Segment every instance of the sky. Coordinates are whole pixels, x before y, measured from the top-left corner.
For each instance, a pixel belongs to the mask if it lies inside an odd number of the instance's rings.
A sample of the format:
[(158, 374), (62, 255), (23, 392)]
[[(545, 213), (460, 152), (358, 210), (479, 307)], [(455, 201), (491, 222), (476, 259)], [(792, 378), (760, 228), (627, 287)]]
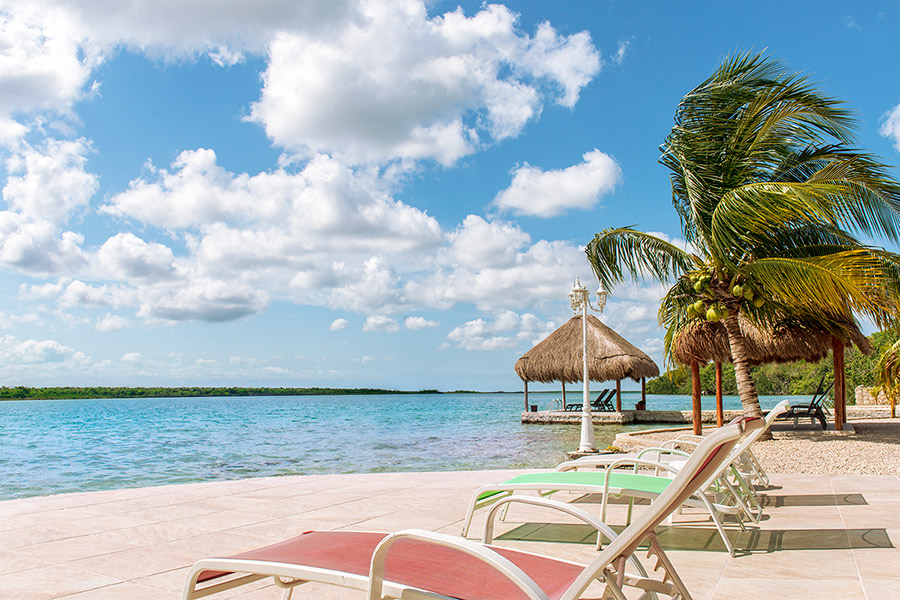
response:
[[(597, 287), (582, 248), (606, 227), (633, 225), (677, 242), (681, 234), (667, 173), (657, 160), (679, 101), (731, 54), (752, 51), (774, 56), (855, 111), (859, 146), (879, 156), (900, 176), (900, 2), (667, 2), (533, 1), (497, 3), (402, 0), (245, 0), (0, 0), (0, 385), (360, 387), (488, 391), (521, 389), (513, 368), (516, 359), (573, 315), (566, 298), (576, 276), (591, 290)], [(615, 288), (600, 318), (664, 367), (657, 311), (663, 285), (636, 281)]]

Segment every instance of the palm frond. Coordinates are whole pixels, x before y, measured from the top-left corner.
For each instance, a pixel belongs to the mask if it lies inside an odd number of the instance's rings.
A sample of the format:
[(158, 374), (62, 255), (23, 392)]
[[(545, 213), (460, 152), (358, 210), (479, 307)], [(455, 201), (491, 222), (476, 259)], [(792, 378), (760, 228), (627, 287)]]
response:
[(586, 254), (594, 272), (606, 288), (611, 290), (614, 285), (624, 280), (625, 271), (634, 279), (643, 280), (650, 276), (660, 281), (667, 281), (701, 263), (700, 259), (667, 241), (652, 235), (637, 231), (630, 227), (608, 228), (597, 234), (585, 249)]
[(854, 313), (864, 314), (879, 324), (892, 322), (898, 310), (897, 296), (887, 291), (898, 288), (892, 272), (885, 273), (885, 267), (893, 262), (863, 249), (845, 252), (803, 259), (776, 257), (757, 260), (745, 266), (746, 271), (761, 290), (764, 297), (773, 299), (791, 311), (812, 315), (821, 314), (833, 315), (845, 321), (854, 321)]

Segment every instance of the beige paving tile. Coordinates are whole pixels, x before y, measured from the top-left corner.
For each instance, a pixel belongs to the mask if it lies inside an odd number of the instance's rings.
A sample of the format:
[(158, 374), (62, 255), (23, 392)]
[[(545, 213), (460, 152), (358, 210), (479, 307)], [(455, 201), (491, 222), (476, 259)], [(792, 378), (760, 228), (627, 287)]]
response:
[(160, 592), (159, 598), (175, 597), (181, 593), (187, 577), (189, 566), (179, 568), (130, 579), (131, 583), (154, 589)]
[(66, 527), (73, 532), (86, 535), (114, 531), (143, 526), (151, 524), (152, 522), (131, 516), (111, 514), (102, 516), (81, 519), (69, 522)]
[(139, 546), (148, 546), (177, 540), (201, 535), (208, 533), (207, 529), (192, 526), (176, 521), (151, 524), (103, 532), (94, 537), (117, 541), (122, 541)]
[(781, 579), (777, 578), (733, 579), (723, 577), (718, 582), (709, 598), (713, 600), (762, 600), (785, 599), (846, 600), (866, 600), (865, 594), (859, 581), (808, 579)]
[(896, 567), (900, 564), (900, 549), (894, 548), (890, 549), (874, 549), (854, 550), (853, 555), (860, 577), (863, 581), (878, 580), (884, 583), (893, 581), (896, 591), (896, 597), (900, 599), (900, 568)]
[(868, 506), (850, 507), (841, 510), (841, 516), (845, 526), (849, 528), (900, 528), (900, 498), (892, 502)]
[(24, 546), (17, 549), (17, 554), (38, 558), (53, 563), (62, 563), (84, 558), (138, 548), (136, 545), (121, 541), (99, 538), (95, 536), (81, 536), (77, 537)]
[(40, 567), (0, 576), (0, 597), (14, 599), (35, 597), (46, 598), (56, 598), (117, 583), (119, 579), (64, 566), (54, 565), (52, 566)]
[(169, 548), (166, 553), (152, 547), (146, 547), (89, 558), (76, 560), (69, 562), (70, 566), (99, 575), (124, 581), (187, 566), (196, 561), (196, 556)]
[(126, 513), (130, 517), (142, 519), (148, 522), (156, 523), (176, 520), (181, 519), (195, 518), (217, 513), (215, 510), (198, 506), (188, 503), (183, 503), (175, 505), (167, 505), (150, 508), (139, 509)]
[(201, 529), (212, 532), (217, 531), (224, 531), (251, 524), (262, 522), (270, 519), (266, 515), (249, 512), (241, 510), (228, 510), (230, 511), (213, 512), (176, 520), (171, 520), (170, 523)]
[(57, 528), (39, 527), (27, 527), (22, 529), (17, 529), (0, 532), (0, 547), (9, 550), (20, 547), (40, 543), (65, 539), (76, 536), (70, 531), (65, 531)]
[(131, 583), (121, 583), (60, 597), (61, 600), (160, 600), (159, 590)]
[(0, 551), (0, 576), (20, 571), (50, 565), (47, 561), (37, 558), (23, 555), (16, 552), (6, 551)]
[(866, 600), (896, 600), (900, 595), (900, 584), (897, 580), (881, 579), (865, 579), (862, 583)]
[(858, 581), (858, 573), (852, 552), (848, 550), (831, 550), (827, 551), (809, 550), (799, 550), (786, 552), (756, 553), (735, 558), (726, 564), (721, 578), (732, 580), (758, 578), (762, 572), (774, 580), (791, 580), (799, 577), (820, 580)]

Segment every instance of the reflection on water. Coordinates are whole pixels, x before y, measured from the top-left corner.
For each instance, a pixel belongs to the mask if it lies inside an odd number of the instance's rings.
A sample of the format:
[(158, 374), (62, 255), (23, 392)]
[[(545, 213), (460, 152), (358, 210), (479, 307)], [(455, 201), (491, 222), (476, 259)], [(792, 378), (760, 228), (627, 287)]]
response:
[[(562, 460), (564, 451), (576, 449), (581, 429), (576, 425), (521, 425), (519, 416), (524, 404), (521, 394), (402, 395), (200, 398), (0, 402), (0, 438), (5, 446), (0, 454), (0, 499), (69, 492), (280, 475), (398, 471), (430, 471), (505, 468), (550, 467)], [(648, 409), (689, 409), (690, 398), (673, 396), (649, 396)], [(595, 428), (597, 447), (604, 448), (621, 431), (650, 427), (609, 425)], [(530, 394), (530, 402), (545, 407), (555, 395)], [(639, 393), (623, 393), (623, 406), (629, 408), (638, 400)], [(779, 399), (766, 399), (763, 406), (772, 406)]]

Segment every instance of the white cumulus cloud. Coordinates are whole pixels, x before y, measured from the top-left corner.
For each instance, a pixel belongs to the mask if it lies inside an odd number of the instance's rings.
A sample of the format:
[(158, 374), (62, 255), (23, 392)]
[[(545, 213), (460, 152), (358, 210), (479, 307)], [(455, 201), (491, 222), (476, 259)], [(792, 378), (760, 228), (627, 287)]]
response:
[(416, 316), (414, 317), (409, 317), (405, 319), (404, 324), (407, 329), (414, 330), (419, 330), (427, 328), (439, 327), (439, 322), (433, 320), (429, 320), (420, 316)]
[(20, 341), (11, 335), (5, 335), (0, 338), (0, 364), (11, 366), (28, 364), (63, 363), (85, 363), (90, 360), (86, 355), (54, 340), (36, 340), (32, 339)]
[(556, 327), (552, 321), (546, 322), (531, 313), (519, 314), (509, 310), (498, 313), (492, 322), (481, 318), (469, 321), (462, 325), (453, 329), (448, 335), (448, 339), (467, 350), (503, 350), (515, 348), (525, 342), (532, 344), (549, 334)]
[(900, 103), (883, 116), (881, 125), (879, 132), (882, 136), (887, 137), (892, 140), (897, 151), (900, 152)]
[(329, 328), (332, 331), (339, 331), (347, 329), (349, 326), (349, 320), (342, 318), (338, 318), (332, 322)]
[(108, 239), (97, 252), (97, 260), (100, 266), (113, 276), (127, 280), (153, 278), (165, 278), (174, 272), (174, 255), (170, 248), (158, 243), (148, 243), (134, 235), (130, 233), (119, 233)]
[(45, 220), (58, 225), (66, 222), (70, 213), (87, 206), (98, 187), (97, 177), (85, 171), (86, 155), (90, 150), (90, 144), (85, 140), (63, 141), (50, 139), (37, 148), (23, 143), (6, 161), (8, 174), (2, 193), (3, 198), (12, 210), (33, 220)]
[(448, 166), (475, 150), (479, 143), (517, 135), (525, 124), (539, 114), (546, 98), (571, 107), (577, 100), (580, 91), (601, 69), (600, 57), (586, 32), (566, 36), (558, 34), (549, 23), (542, 23), (533, 37), (517, 30), (517, 15), (502, 5), (489, 5), (468, 18), (460, 9), (430, 19), (421, 0), (374, 0), (360, 4), (361, 16), (327, 39), (295, 31), (279, 33), (269, 45), (269, 64), (263, 76), (264, 86), (260, 99), (252, 106), (250, 119), (261, 124), (278, 146), (310, 155), (321, 152), (342, 156), (354, 163), (404, 159), (432, 159)]
[(132, 322), (128, 319), (115, 314), (106, 314), (104, 317), (97, 320), (96, 330), (102, 332), (117, 331), (128, 327), (132, 325)]
[(614, 190), (622, 179), (622, 170), (612, 157), (596, 149), (583, 155), (583, 162), (563, 169), (545, 171), (540, 168), (526, 164), (514, 170), (511, 186), (497, 194), (493, 202), (500, 210), (511, 211), (517, 214), (547, 218), (563, 214), (571, 209), (591, 209), (601, 196)]
[(399, 324), (396, 319), (382, 315), (374, 315), (368, 317), (363, 327), (363, 331), (372, 332), (395, 332), (399, 330)]

